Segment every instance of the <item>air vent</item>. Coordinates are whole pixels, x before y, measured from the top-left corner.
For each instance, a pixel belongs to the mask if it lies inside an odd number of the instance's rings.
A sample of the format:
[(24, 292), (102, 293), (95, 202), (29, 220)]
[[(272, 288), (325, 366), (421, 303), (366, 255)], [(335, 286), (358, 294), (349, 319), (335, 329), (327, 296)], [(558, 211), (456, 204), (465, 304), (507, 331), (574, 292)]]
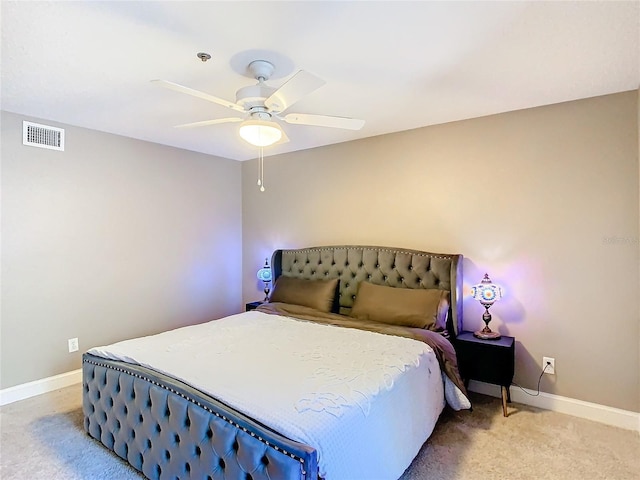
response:
[(49, 149), (64, 151), (64, 129), (49, 126), (26, 121), (23, 121), (23, 144), (25, 145)]

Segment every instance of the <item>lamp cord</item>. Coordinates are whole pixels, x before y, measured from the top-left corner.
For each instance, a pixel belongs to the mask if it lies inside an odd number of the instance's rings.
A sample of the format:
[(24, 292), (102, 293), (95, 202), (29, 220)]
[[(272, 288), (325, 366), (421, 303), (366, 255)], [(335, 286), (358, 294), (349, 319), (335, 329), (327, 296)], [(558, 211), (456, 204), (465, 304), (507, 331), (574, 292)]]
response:
[(537, 384), (537, 392), (534, 394), (528, 392), (522, 387), (516, 383), (512, 381), (512, 385), (514, 385), (521, 389), (523, 392), (531, 396), (539, 396), (540, 392), (540, 385), (541, 379), (544, 374), (546, 370), (550, 365), (548, 362), (544, 367), (539, 377)]

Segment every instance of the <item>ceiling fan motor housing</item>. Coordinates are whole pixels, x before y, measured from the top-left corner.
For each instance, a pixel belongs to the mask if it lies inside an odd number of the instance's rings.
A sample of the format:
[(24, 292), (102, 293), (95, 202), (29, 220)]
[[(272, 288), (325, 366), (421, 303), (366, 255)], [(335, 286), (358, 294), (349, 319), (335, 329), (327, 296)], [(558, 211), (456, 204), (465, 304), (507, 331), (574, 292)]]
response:
[(265, 99), (271, 96), (277, 89), (268, 86), (261, 82), (262, 83), (241, 88), (236, 93), (236, 103), (242, 106), (247, 110), (255, 106), (263, 106)]

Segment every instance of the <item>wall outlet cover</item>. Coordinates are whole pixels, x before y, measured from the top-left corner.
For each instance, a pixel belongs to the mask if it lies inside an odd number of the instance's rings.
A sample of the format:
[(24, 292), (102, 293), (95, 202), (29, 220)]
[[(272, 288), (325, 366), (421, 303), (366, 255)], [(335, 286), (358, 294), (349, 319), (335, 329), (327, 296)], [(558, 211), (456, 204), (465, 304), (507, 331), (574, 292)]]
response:
[(544, 370), (544, 373), (547, 374), (554, 375), (555, 373), (555, 359), (551, 357), (543, 357), (543, 361), (542, 366)]

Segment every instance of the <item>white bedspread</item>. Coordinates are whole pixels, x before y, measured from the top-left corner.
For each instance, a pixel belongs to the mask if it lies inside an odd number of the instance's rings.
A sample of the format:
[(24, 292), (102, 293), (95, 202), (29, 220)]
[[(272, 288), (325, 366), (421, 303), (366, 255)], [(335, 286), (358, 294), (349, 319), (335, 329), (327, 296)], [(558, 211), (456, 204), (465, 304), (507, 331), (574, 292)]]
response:
[(146, 366), (182, 380), (287, 436), (317, 449), (320, 474), (328, 480), (397, 479), (408, 466), (432, 431), (444, 405), (444, 391), (440, 368), (434, 353), (428, 345), (415, 340), (354, 329), (322, 325), (251, 311), (210, 322), (88, 350), (94, 355)]

